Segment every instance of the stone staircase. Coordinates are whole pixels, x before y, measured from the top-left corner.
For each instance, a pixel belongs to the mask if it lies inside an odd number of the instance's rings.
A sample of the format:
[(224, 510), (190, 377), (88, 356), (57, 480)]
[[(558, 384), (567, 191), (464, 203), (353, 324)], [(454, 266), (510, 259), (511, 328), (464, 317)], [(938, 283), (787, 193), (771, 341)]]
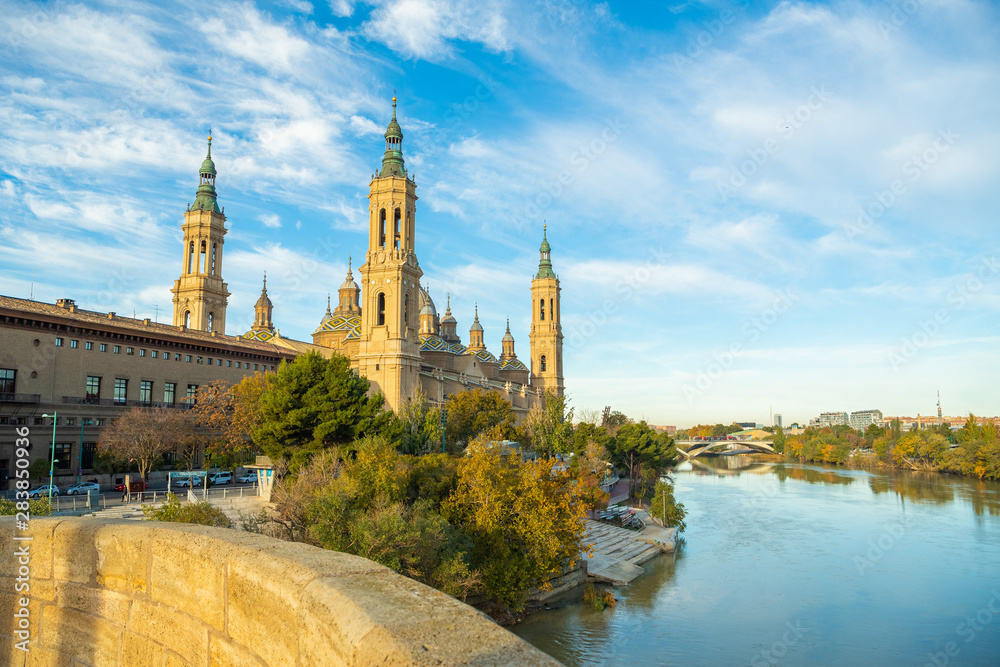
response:
[(619, 561), (626, 561), (638, 566), (663, 553), (661, 549), (642, 540), (635, 531), (630, 530), (594, 521), (588, 521), (584, 540), (585, 544), (594, 544), (593, 550)]

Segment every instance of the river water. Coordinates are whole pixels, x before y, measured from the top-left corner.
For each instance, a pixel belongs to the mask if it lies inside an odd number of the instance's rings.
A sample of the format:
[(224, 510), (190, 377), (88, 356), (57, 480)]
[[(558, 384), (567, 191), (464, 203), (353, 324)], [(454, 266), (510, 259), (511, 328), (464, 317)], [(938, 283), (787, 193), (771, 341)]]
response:
[(747, 456), (706, 458), (682, 464), (675, 475), (676, 495), (688, 510), (684, 545), (675, 558), (667, 554), (644, 565), (648, 572), (626, 587), (614, 589), (619, 601), (615, 608), (599, 612), (582, 604), (568, 602), (554, 610), (536, 613), (512, 629), (516, 634), (568, 665), (804, 665), (887, 666), (1000, 665), (1000, 484), (932, 473), (876, 472), (812, 465), (758, 463)]

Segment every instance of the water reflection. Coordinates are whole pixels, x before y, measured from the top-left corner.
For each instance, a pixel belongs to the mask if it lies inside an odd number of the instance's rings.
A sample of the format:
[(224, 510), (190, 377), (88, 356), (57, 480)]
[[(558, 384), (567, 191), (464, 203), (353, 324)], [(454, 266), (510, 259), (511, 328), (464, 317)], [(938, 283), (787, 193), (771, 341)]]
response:
[(977, 631), (974, 642), (964, 642), (955, 629), (990, 600), (988, 593), (1000, 579), (1000, 484), (944, 475), (845, 469), (831, 466), (772, 463), (745, 456), (700, 458), (677, 467), (677, 498), (689, 508), (687, 542), (676, 558), (665, 556), (646, 564), (647, 573), (616, 592), (618, 607), (600, 612), (577, 602), (581, 592), (574, 592), (572, 603), (530, 617), (512, 631), (568, 665), (686, 665), (759, 664), (792, 622), (809, 631), (775, 663), (787, 666), (825, 664), (853, 665), (924, 664), (950, 642), (960, 642), (961, 658), (950, 664), (995, 665), (1000, 649), (1000, 615)]

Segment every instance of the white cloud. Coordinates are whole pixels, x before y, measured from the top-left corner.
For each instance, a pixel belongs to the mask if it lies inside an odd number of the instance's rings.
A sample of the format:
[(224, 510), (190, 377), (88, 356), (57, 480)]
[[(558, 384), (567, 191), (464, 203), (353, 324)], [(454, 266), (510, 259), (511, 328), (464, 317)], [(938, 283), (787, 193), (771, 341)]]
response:
[(281, 228), (282, 224), (278, 215), (271, 213), (269, 214), (262, 214), (257, 216), (257, 218), (265, 227), (273, 229)]
[(363, 27), (363, 31), (369, 38), (384, 43), (392, 49), (409, 57), (434, 60), (451, 55), (452, 47), (446, 42), (456, 39), (480, 42), (490, 50), (501, 51), (509, 47), (507, 22), (498, 2), (477, 2), (473, 0), (391, 0), (373, 11), (370, 19)]

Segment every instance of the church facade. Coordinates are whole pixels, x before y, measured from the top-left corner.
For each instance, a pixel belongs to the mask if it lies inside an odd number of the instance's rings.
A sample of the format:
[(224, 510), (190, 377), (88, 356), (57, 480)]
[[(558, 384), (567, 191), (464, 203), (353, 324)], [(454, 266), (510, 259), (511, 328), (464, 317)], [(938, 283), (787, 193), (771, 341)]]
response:
[[(358, 269), (360, 285), (356, 282), (349, 257), (346, 279), (338, 289), (336, 307), (331, 310), (330, 299), (310, 343), (282, 337), (274, 322), (272, 304), (264, 287), (255, 308), (254, 326), (242, 338), (269, 343), (297, 354), (315, 350), (327, 356), (335, 352), (349, 357), (353, 368), (370, 381), (374, 390), (382, 392), (391, 408), (396, 410), (421, 392), (434, 404), (442, 404), (454, 393), (477, 387), (499, 392), (510, 402), (519, 418), (543, 401), (546, 390), (563, 395), (563, 347), (559, 279), (553, 271), (547, 237), (543, 230), (539, 267), (530, 284), (532, 321), (528, 364), (518, 358), (508, 322), (499, 358), (487, 349), (477, 310), (464, 345), (448, 299), (443, 316), (421, 282), (422, 273), (416, 253), (418, 230), (416, 183), (406, 170), (402, 148), (403, 134), (396, 117), (396, 98), (386, 132), (382, 165), (369, 184), (369, 235), (364, 261)], [(224, 321), (227, 292), (220, 273), (225, 218), (217, 204), (214, 187), (215, 167), (209, 154), (202, 166), (197, 200), (185, 214), (184, 272), (175, 285), (175, 323), (208, 330)]]

